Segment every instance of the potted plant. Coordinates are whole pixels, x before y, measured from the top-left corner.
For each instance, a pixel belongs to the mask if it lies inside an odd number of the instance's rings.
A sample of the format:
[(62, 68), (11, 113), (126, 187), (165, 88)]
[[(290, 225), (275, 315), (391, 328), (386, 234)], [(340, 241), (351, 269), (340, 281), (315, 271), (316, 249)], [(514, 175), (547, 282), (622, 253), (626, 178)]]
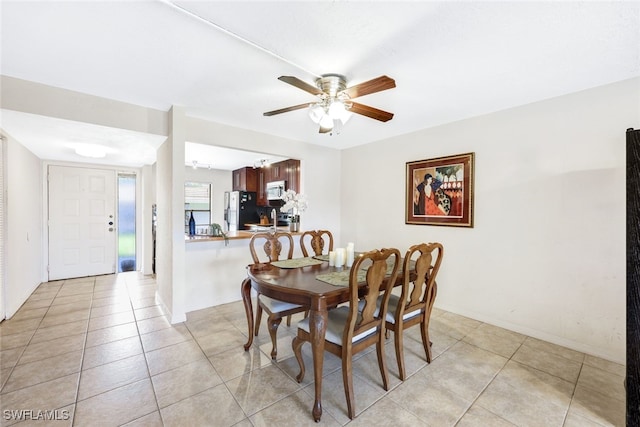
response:
[(211, 233), (211, 235), (215, 237), (223, 237), (225, 241), (225, 246), (227, 246), (229, 242), (228, 236), (227, 235), (223, 230), (221, 226), (217, 223), (214, 223), (210, 225)]

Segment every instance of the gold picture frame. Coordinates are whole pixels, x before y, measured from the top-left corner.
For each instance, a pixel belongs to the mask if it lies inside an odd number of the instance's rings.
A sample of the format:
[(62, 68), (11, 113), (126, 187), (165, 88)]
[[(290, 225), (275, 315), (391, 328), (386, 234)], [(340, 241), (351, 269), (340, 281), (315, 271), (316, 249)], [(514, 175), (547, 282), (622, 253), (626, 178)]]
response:
[(406, 162), (406, 183), (405, 224), (435, 225), (465, 227), (473, 227), (474, 199), (474, 153), (468, 153), (417, 161)]

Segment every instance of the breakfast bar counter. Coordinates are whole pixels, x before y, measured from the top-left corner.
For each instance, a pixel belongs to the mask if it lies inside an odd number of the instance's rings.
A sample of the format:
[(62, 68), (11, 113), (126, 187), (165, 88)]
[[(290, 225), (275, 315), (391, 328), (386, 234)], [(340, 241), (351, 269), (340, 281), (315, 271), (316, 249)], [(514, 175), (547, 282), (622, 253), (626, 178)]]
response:
[[(181, 290), (184, 296), (184, 313), (241, 300), (241, 295), (238, 284), (242, 282), (247, 276), (246, 267), (253, 262), (249, 247), (249, 241), (255, 232), (244, 230), (243, 231), (229, 232), (226, 243), (224, 237), (211, 236), (205, 235), (185, 236), (185, 281)], [(294, 256), (303, 257), (298, 243), (301, 232), (294, 232)], [(289, 232), (289, 226), (278, 227), (278, 231)]]
[[(252, 236), (258, 232), (263, 232), (263, 230), (258, 230), (254, 231), (250, 230), (240, 230), (236, 231), (230, 231), (226, 233), (228, 240), (251, 239)], [(200, 235), (190, 236), (185, 234), (185, 241), (188, 243), (202, 242), (221, 241), (225, 240), (223, 236)], [(288, 226), (281, 226), (277, 227), (277, 231), (284, 232), (288, 232), (294, 235), (298, 235), (303, 232), (290, 232)], [(273, 230), (270, 227), (269, 230)]]

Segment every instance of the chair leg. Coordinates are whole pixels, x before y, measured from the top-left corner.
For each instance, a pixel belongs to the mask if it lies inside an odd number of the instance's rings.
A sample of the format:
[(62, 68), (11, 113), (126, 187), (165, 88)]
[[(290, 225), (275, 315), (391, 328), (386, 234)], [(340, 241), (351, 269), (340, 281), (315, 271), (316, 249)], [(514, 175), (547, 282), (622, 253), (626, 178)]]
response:
[(287, 317), (287, 321), (286, 323), (289, 328), (291, 325), (291, 315), (288, 315)]
[(406, 373), (404, 361), (403, 346), (403, 330), (401, 325), (394, 330), (394, 336), (395, 350), (398, 368), (399, 376), (400, 380), (404, 381), (406, 377)]
[(383, 387), (385, 391), (388, 391), (389, 387), (388, 372), (386, 364), (386, 357), (384, 349), (385, 340), (382, 335), (381, 335), (376, 347), (377, 347), (377, 352), (378, 362), (383, 382)]
[(423, 321), (420, 325), (421, 329), (421, 333), (423, 345), (425, 351), (427, 363), (431, 363), (432, 357), (432, 352), (431, 350), (432, 344), (429, 338), (428, 323)]
[(268, 316), (268, 328), (272, 343), (272, 347), (271, 356), (274, 361), (277, 355), (277, 331), (278, 327), (282, 320), (282, 317), (276, 317)]
[(301, 348), (305, 341), (300, 339), (297, 336), (293, 338), (292, 347), (300, 368), (300, 372), (296, 378), (297, 382), (300, 383), (304, 378), (305, 372), (305, 368), (304, 363), (301, 352)]
[(259, 332), (260, 323), (261, 323), (262, 314), (263, 310), (258, 301), (257, 306), (256, 312), (255, 331), (255, 336), (258, 336)]
[(355, 404), (353, 390), (352, 355), (342, 355), (342, 362), (343, 382), (345, 393), (347, 403), (348, 415), (350, 419), (355, 419)]

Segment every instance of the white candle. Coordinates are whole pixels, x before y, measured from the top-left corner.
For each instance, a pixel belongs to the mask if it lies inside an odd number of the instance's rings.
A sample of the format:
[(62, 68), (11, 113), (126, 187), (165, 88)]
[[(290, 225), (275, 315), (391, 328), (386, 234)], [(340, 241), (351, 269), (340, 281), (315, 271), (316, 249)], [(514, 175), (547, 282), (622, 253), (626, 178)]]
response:
[(334, 251), (330, 251), (329, 254), (329, 266), (334, 266), (336, 261), (336, 252)]
[(353, 264), (354, 260), (354, 248), (353, 243), (349, 243), (346, 250), (346, 266), (350, 268)]
[(336, 255), (335, 266), (337, 267), (341, 267), (344, 265), (345, 259), (345, 248), (337, 248), (336, 251)]

